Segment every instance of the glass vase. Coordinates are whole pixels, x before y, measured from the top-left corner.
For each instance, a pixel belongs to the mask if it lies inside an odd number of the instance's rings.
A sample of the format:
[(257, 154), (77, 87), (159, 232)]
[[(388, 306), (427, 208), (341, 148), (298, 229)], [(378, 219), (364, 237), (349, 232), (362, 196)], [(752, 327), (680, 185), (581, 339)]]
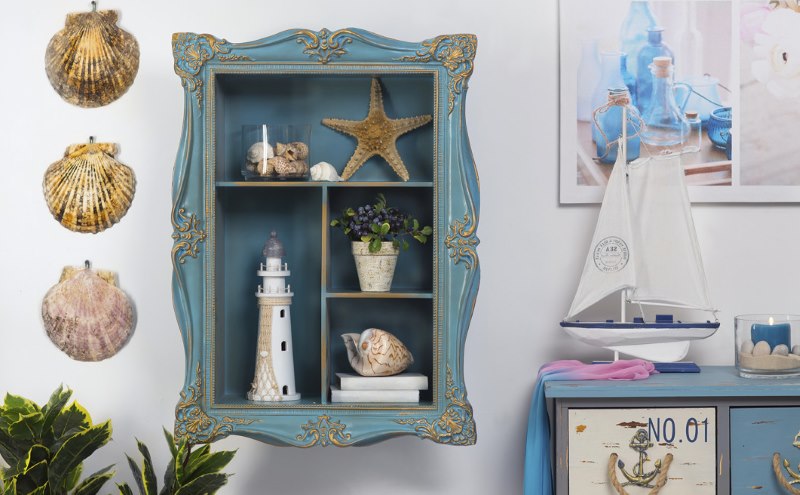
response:
[(641, 121), (637, 110), (630, 102), (630, 97), (627, 89), (621, 88), (613, 88), (608, 91), (607, 110), (597, 113), (597, 119), (600, 131), (596, 146), (597, 157), (601, 163), (612, 164), (616, 162), (619, 145), (619, 141), (622, 137), (622, 115), (623, 107), (626, 111), (627, 134), (626, 161), (630, 162), (638, 158), (640, 154), (640, 138), (637, 134), (638, 127), (635, 123)]
[(778, 378), (794, 376), (800, 376), (800, 326), (800, 315), (771, 314), (749, 314), (735, 316), (735, 356), (736, 366), (741, 376), (748, 378)]
[[(621, 72), (621, 62), (622, 52), (616, 51), (610, 51), (608, 52), (601, 52), (601, 66), (602, 68), (601, 77), (594, 90), (592, 97), (591, 104), (592, 112), (606, 104), (608, 97), (608, 90), (616, 88), (625, 88), (626, 85)], [(596, 143), (599, 137), (597, 126), (594, 122), (592, 125), (592, 139)]]
[(628, 67), (632, 74), (637, 74), (637, 55), (642, 48), (647, 44), (647, 32), (648, 28), (655, 27), (658, 23), (648, 1), (635, 0), (630, 3), (628, 12), (622, 24), (620, 32), (620, 49), (629, 55)]
[(674, 65), (674, 56), (672, 50), (664, 43), (662, 39), (664, 28), (657, 26), (647, 29), (648, 43), (639, 52), (637, 56), (637, 67), (636, 71), (637, 87), (637, 107), (642, 114), (646, 113), (649, 108), (651, 100), (653, 81), (653, 77), (650, 66), (655, 58), (660, 57), (669, 57)]
[(669, 147), (685, 143), (689, 135), (690, 127), (682, 109), (686, 101), (686, 97), (680, 106), (676, 103), (673, 79), (673, 67), (671, 61), (668, 57), (656, 57), (651, 65), (652, 75), (652, 84), (650, 100), (647, 111), (641, 116), (645, 124), (645, 129), (642, 133), (642, 140), (645, 144), (660, 147)]
[(282, 125), (260, 124), (261, 125), (242, 125), (242, 151), (243, 157), (241, 171), (246, 180), (306, 180), (309, 176), (311, 125)]

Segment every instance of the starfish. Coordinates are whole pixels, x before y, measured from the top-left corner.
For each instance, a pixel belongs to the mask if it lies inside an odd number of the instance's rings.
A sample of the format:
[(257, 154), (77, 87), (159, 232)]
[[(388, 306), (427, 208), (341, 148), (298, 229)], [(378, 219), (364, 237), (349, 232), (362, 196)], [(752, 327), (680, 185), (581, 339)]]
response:
[(371, 157), (377, 155), (385, 159), (399, 177), (405, 181), (409, 181), (409, 174), (397, 150), (396, 141), (399, 136), (424, 125), (431, 121), (431, 115), (426, 115), (395, 119), (389, 119), (385, 112), (380, 84), (377, 78), (373, 78), (371, 84), (371, 91), (369, 112), (366, 118), (360, 121), (326, 118), (322, 120), (322, 124), (333, 129), (356, 138), (357, 146), (342, 174), (342, 179), (347, 180)]

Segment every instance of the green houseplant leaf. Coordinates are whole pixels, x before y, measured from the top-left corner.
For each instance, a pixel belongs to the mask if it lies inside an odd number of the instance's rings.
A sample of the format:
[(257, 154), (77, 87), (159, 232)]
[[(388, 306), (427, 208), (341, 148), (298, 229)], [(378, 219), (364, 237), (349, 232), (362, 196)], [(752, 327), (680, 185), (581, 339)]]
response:
[(0, 457), (11, 467), (0, 470), (3, 495), (93, 495), (99, 492), (104, 484), (113, 476), (110, 467), (96, 473), (79, 483), (83, 461), (110, 440), (111, 432), (110, 421), (94, 426), (87, 411), (76, 402), (66, 407), (73, 392), (61, 386), (53, 392), (45, 406), (40, 408), (36, 403), (22, 397), (7, 394), (0, 410)]

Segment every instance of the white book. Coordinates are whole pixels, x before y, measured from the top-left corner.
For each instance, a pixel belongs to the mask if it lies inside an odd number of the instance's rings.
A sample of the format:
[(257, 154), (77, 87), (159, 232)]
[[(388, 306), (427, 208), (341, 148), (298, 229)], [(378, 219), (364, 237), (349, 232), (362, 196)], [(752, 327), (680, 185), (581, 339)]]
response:
[(371, 390), (428, 390), (428, 377), (419, 373), (405, 373), (393, 376), (381, 377), (366, 377), (350, 373), (338, 373), (336, 374), (340, 381), (340, 387), (342, 391)]
[(332, 398), (332, 402), (390, 402), (415, 403), (419, 402), (419, 390), (413, 390), (341, 390), (335, 386), (331, 386)]

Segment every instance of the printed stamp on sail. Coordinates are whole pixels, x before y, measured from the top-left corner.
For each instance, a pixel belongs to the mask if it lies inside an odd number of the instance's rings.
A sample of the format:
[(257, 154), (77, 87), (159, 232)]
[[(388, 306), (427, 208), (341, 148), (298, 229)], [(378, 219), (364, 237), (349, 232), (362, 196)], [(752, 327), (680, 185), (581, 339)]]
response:
[(593, 257), (596, 267), (603, 272), (616, 272), (621, 270), (627, 265), (629, 258), (629, 250), (627, 245), (623, 239), (615, 236), (611, 236), (603, 239), (598, 242), (594, 250)]

